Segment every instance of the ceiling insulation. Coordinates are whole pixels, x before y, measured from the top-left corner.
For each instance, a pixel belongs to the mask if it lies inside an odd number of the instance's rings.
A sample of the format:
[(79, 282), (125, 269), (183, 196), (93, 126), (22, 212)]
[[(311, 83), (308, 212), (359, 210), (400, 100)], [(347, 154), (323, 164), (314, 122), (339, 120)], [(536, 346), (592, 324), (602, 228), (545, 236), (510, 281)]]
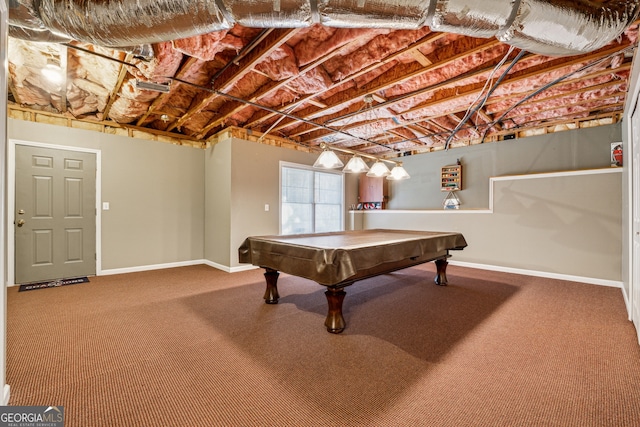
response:
[[(126, 126), (181, 139), (204, 141), (228, 127), (239, 127), (254, 135), (269, 135), (305, 147), (317, 147), (322, 143), (387, 157), (536, 134), (616, 122), (622, 113), (638, 34), (637, 1), (419, 1), (415, 0), (301, 1), (150, 1), (10, 0), (9, 105), (85, 121)], [(160, 85), (165, 93), (141, 88), (140, 81)], [(43, 70), (59, 70), (59, 81), (46, 79)]]

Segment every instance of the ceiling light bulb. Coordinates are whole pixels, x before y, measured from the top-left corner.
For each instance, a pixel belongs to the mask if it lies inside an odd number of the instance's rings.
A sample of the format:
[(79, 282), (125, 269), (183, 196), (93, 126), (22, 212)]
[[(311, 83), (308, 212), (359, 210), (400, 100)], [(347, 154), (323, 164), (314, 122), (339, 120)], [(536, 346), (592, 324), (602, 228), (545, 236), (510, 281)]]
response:
[(380, 161), (376, 161), (371, 167), (369, 171), (366, 175), (370, 177), (382, 177), (386, 176), (390, 174), (390, 172), (388, 168), (384, 163)]
[(410, 176), (406, 171), (400, 163), (399, 165), (397, 165), (391, 170), (390, 175), (387, 176), (387, 180), (401, 180), (408, 179), (411, 177)]
[(47, 68), (55, 70), (61, 70), (60, 61), (56, 59), (52, 58), (47, 58), (46, 68)]
[(325, 149), (318, 158), (312, 167), (320, 168), (331, 169), (342, 167), (345, 165), (343, 163), (334, 152), (328, 149)]
[(56, 69), (47, 67), (41, 70), (41, 72), (47, 79), (53, 83), (59, 84), (62, 83), (62, 75), (61, 70), (60, 68)]
[(358, 173), (365, 172), (369, 171), (369, 167), (360, 156), (354, 155), (348, 162), (343, 171), (347, 173)]

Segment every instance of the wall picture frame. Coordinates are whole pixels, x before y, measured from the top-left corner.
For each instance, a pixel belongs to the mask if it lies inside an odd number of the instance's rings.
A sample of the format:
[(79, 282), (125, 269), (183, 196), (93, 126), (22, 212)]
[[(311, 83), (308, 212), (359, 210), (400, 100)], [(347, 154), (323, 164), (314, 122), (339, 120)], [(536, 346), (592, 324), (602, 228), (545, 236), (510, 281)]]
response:
[(611, 167), (623, 167), (623, 147), (622, 142), (615, 142), (611, 144)]

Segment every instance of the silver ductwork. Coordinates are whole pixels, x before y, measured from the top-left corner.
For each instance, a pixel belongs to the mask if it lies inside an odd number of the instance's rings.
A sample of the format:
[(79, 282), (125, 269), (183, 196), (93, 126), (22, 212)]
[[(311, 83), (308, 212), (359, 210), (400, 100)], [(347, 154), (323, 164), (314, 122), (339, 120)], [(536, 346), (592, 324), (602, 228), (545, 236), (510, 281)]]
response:
[(231, 28), (232, 24), (223, 15), (214, 0), (122, 0), (108, 1), (96, 0), (92, 1), (80, 0), (33, 0), (38, 6), (39, 16), (46, 27), (53, 32), (66, 34), (77, 40), (108, 47), (125, 46), (174, 40)]
[(221, 5), (225, 11), (227, 11), (232, 20), (245, 27), (272, 28), (296, 28), (309, 26), (318, 21), (314, 14), (315, 1), (285, 0), (221, 0)]
[(9, 28), (9, 36), (14, 38), (36, 42), (59, 43), (67, 43), (74, 40), (67, 36), (62, 36), (53, 33), (46, 29), (37, 29), (11, 25)]
[(35, 8), (32, 0), (9, 0), (9, 23), (11, 27), (22, 27), (37, 30), (44, 30), (45, 28), (44, 23), (39, 19), (37, 10)]
[(179, 39), (231, 28), (235, 23), (248, 27), (296, 28), (319, 24), (327, 26), (345, 28), (370, 28), (413, 29), (428, 26), (435, 31), (443, 31), (476, 37), (495, 37), (506, 43), (531, 52), (549, 55), (575, 55), (598, 49), (618, 37), (638, 17), (640, 0), (614, 0), (598, 3), (587, 0), (302, 0), (10, 0), (10, 25), (43, 31), (47, 30), (56, 35), (107, 47), (130, 46)]
[(509, 28), (501, 30), (497, 35), (499, 40), (527, 51), (550, 55), (569, 55), (593, 51), (607, 44), (620, 35), (637, 18), (639, 9), (638, 1), (615, 1), (605, 2), (606, 6), (597, 7), (590, 1), (558, 0), (522, 0), (514, 21)]

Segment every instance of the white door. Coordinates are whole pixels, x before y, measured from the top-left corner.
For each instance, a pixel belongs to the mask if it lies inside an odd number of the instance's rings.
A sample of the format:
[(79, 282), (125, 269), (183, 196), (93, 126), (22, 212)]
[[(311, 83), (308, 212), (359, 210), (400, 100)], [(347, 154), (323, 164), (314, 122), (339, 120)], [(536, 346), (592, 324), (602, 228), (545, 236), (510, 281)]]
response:
[(96, 243), (95, 239), (96, 219), (96, 155), (92, 153), (20, 145), (16, 145), (15, 212), (15, 283), (24, 283), (96, 275)]

